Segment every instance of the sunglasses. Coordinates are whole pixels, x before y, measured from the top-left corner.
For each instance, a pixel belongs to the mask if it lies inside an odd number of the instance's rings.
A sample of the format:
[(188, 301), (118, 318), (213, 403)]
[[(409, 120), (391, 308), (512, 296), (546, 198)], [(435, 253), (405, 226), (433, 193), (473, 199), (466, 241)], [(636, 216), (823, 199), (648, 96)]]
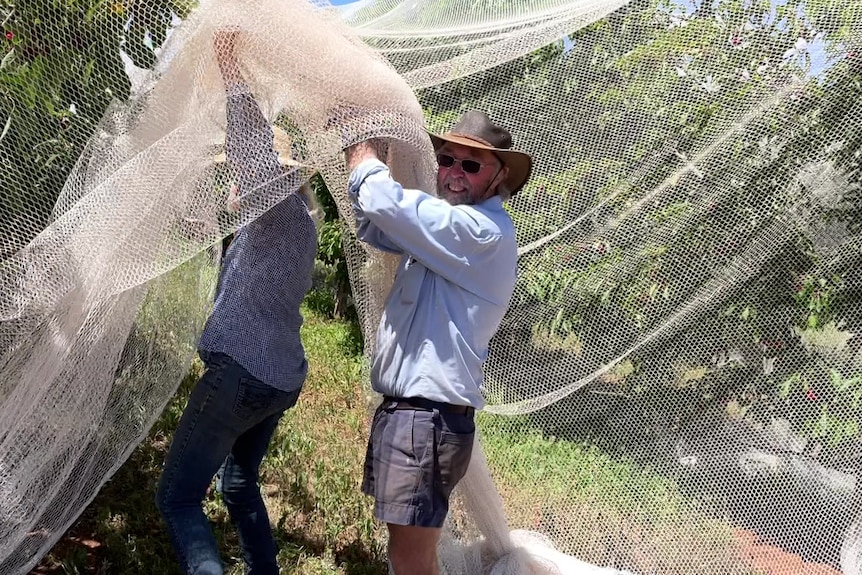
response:
[(465, 173), (474, 174), (478, 173), (487, 164), (483, 164), (474, 160), (468, 159), (459, 160), (450, 155), (444, 154), (437, 154), (437, 162), (440, 167), (449, 168), (453, 167), (456, 163), (460, 163), (462, 169)]

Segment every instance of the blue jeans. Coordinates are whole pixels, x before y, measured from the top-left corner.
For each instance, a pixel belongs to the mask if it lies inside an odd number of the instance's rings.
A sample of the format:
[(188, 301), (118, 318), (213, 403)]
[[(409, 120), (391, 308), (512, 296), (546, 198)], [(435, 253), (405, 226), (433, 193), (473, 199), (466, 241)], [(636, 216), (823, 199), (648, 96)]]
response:
[(279, 571), (276, 560), (277, 551), (266, 509), (258, 485), (259, 467), (282, 414), (296, 403), (300, 391), (287, 392), (271, 387), (256, 379), (226, 354), (200, 352), (207, 369), (195, 387), (175, 433), (158, 486), (157, 504), (166, 523), (171, 540), (185, 573), (192, 575), (223, 575), (223, 568), (218, 547), (208, 520), (202, 510), (202, 502), (213, 477), (218, 473), (223, 497), (240, 540), (248, 575), (277, 575)]

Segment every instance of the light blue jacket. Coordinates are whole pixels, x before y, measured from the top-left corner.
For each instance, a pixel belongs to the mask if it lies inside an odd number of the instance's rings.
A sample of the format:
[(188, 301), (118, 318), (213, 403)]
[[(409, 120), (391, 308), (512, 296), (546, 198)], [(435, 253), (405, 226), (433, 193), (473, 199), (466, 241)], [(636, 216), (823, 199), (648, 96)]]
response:
[(366, 160), (356, 167), (350, 177), (348, 190), (353, 204), (360, 239), (382, 250), (403, 255), (377, 331), (377, 343), (372, 363), (372, 387), (380, 393), (397, 397), (417, 397), (480, 409), (484, 406), (482, 365), (487, 358), (489, 343), (505, 315), (516, 282), (517, 248), (514, 226), (499, 197), (495, 196), (477, 205), (451, 205), (444, 200), (418, 190), (405, 189), (393, 180), (386, 165), (376, 160)]

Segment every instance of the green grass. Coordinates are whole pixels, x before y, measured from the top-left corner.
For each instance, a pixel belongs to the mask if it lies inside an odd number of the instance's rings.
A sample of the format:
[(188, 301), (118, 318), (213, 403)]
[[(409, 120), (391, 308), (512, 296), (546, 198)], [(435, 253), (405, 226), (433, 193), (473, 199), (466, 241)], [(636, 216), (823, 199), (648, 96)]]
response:
[[(561, 550), (593, 563), (627, 568), (639, 573), (751, 575), (751, 571), (733, 559), (731, 530), (725, 523), (709, 518), (684, 498), (675, 482), (635, 463), (612, 458), (593, 445), (552, 439), (530, 428), (529, 419), (479, 415), (484, 447), (513, 528), (535, 529), (569, 545)], [(310, 365), (309, 376), (297, 406), (283, 417), (262, 467), (262, 487), (280, 550), (280, 563), (285, 573), (365, 575), (385, 573), (385, 532), (372, 518), (371, 501), (358, 491), (367, 435), (368, 399), (364, 386), (360, 339), (353, 324), (325, 319), (306, 308), (303, 338)], [(62, 575), (82, 574), (171, 575), (180, 573), (154, 502), (155, 489), (168, 446), (190, 390), (200, 373), (197, 362), (149, 435), (35, 572)], [(217, 493), (212, 490), (205, 503), (231, 575), (243, 573), (238, 541)]]
[[(283, 417), (261, 470), (261, 483), (280, 550), (279, 560), (285, 572), (312, 575), (334, 574), (365, 575), (385, 573), (384, 533), (372, 518), (371, 503), (359, 490), (367, 430), (367, 401), (361, 383), (361, 345), (354, 327), (349, 323), (328, 321), (307, 312), (302, 332), (311, 370), (297, 406)], [(154, 502), (154, 496), (161, 466), (190, 391), (202, 368), (197, 362), (149, 434), (75, 524), (36, 569), (34, 573), (73, 574), (173, 575), (181, 573)], [(237, 540), (219, 496), (213, 488), (204, 505), (212, 521), (230, 574), (242, 573), (241, 555)]]
[(695, 503), (683, 496), (675, 481), (629, 460), (615, 459), (594, 445), (563, 440), (546, 436), (531, 427), (527, 417), (508, 418), (482, 413), (478, 417), (478, 424), (483, 434), (483, 445), (492, 475), (502, 495), (511, 527), (540, 531), (558, 541), (560, 550), (597, 565), (630, 570), (636, 573), (752, 575), (757, 574), (740, 558), (731, 526), (702, 512)]

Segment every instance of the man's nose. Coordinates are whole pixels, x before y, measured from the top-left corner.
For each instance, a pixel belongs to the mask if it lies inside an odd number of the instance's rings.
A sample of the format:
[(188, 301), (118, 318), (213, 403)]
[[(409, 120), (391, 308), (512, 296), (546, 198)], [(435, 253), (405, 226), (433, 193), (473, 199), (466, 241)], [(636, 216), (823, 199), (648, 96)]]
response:
[(463, 177), (465, 173), (463, 169), (460, 161), (456, 160), (451, 167), (448, 168), (450, 174), (458, 176)]

